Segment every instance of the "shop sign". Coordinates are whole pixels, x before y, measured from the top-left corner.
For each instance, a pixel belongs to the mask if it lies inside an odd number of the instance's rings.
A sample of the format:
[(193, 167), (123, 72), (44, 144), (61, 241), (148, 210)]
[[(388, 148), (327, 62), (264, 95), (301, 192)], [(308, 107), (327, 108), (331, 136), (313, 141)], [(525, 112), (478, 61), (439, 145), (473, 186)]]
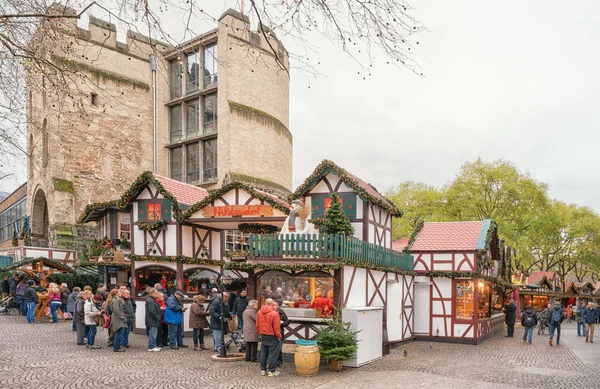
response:
[(107, 272), (110, 273), (118, 273), (118, 268), (116, 267), (110, 266), (108, 267), (107, 268)]
[(208, 206), (203, 208), (203, 217), (228, 217), (251, 216), (273, 216), (273, 208), (268, 205), (228, 205), (226, 206)]

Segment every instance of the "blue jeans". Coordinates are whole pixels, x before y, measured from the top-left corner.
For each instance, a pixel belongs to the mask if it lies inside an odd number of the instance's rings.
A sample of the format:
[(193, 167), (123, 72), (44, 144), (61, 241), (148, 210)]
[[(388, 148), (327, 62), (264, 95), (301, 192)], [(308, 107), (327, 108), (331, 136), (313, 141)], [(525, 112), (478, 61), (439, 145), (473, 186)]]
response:
[(203, 347), (204, 343), (204, 329), (202, 328), (193, 328), (193, 340), (194, 346), (198, 346), (198, 344), (202, 345)]
[(222, 338), (222, 333), (220, 330), (212, 329), (212, 331), (214, 339), (214, 351), (217, 352), (218, 352), (219, 347), (221, 346)]
[(49, 305), (50, 305), (50, 308), (52, 320), (53, 323), (56, 323), (58, 320), (57, 310), (62, 306), (62, 303), (59, 301), (51, 301)]
[(117, 330), (114, 335), (113, 347), (113, 351), (119, 350), (123, 344), (123, 333), (125, 329), (125, 328), (122, 327)]
[(556, 344), (560, 344), (560, 337), (561, 327), (560, 322), (552, 321), (551, 320), (549, 327), (549, 331), (550, 335), (549, 338), (551, 340), (553, 339), (555, 330), (557, 331), (557, 335)]
[(531, 344), (533, 335), (534, 326), (530, 326), (532, 327), (525, 327), (524, 330), (523, 340), (526, 341)]
[(35, 302), (26, 302), (27, 308), (27, 322), (29, 323), (33, 323), (34, 321), (34, 315), (36, 304)]
[(26, 316), (27, 312), (27, 305), (23, 296), (18, 296), (17, 299), (19, 305), (19, 309), (22, 316)]
[(170, 347), (173, 347), (183, 345), (183, 340), (182, 325), (180, 324), (170, 324), (169, 322), (169, 343)]
[(93, 346), (95, 343), (95, 338), (97, 330), (97, 326), (95, 325), (88, 325), (87, 340), (87, 342), (89, 346)]
[(124, 328), (122, 339), (122, 345), (125, 346), (129, 346), (129, 342), (128, 344), (129, 339), (129, 335), (132, 330), (132, 323), (127, 323), (127, 327)]
[(148, 327), (148, 350), (150, 350), (156, 348), (157, 346), (156, 342), (158, 333), (159, 327)]
[(580, 336), (585, 336), (586, 332), (586, 324), (582, 321), (577, 323), (577, 335)]
[(237, 316), (238, 318), (238, 329), (243, 329), (243, 316), (238, 314)]

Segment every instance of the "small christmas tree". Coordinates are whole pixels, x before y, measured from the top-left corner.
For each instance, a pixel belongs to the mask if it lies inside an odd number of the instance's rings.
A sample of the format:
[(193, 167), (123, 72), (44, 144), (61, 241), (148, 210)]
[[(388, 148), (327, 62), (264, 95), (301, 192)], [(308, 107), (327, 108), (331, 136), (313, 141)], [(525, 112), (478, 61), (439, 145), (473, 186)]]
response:
[(12, 245), (13, 247), (17, 247), (18, 245), (18, 238), (17, 233), (15, 230), (13, 233), (12, 241)]
[(320, 222), (319, 225), (320, 232), (326, 234), (341, 234), (347, 236), (352, 236), (354, 233), (354, 229), (349, 219), (345, 214), (342, 205), (339, 200), (337, 193), (331, 193), (330, 203), (325, 216)]
[(22, 231), (20, 237), (24, 242), (25, 247), (30, 245), (30, 237), (28, 223), (27, 218), (25, 218), (23, 225)]

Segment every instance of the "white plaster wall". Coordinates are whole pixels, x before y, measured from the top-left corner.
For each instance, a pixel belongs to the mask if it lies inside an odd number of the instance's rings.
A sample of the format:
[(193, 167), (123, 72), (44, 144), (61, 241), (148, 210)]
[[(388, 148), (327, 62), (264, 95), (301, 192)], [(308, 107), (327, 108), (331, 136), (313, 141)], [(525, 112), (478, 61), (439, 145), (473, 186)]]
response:
[[(166, 245), (165, 254), (168, 256), (173, 255), (177, 255), (177, 225), (168, 225), (166, 230), (162, 231), (161, 234), (166, 234)], [(162, 240), (162, 236), (158, 238)]]
[(452, 297), (452, 279), (448, 278), (435, 278), (435, 283), (441, 294), (442, 295), (439, 297), (450, 298)]
[(212, 234), (212, 236), (211, 259), (216, 260), (222, 260), (223, 258), (223, 254), (221, 251), (221, 233), (219, 232), (214, 231), (210, 233)]
[[(431, 270), (431, 254), (413, 254), (413, 256), (415, 261), (414, 270), (417, 271), (429, 271), (430, 268)], [(418, 259), (420, 255), (421, 262), (422, 260), (425, 264), (425, 265), (419, 261), (418, 263), (417, 261), (417, 257)]]
[(361, 268), (356, 268), (356, 272), (349, 295), (348, 290), (350, 285), (350, 281), (352, 277), (353, 267), (344, 266), (344, 298), (347, 298), (347, 307), (363, 307), (367, 305), (366, 296), (366, 270)]
[[(456, 324), (455, 322), (454, 327), (454, 336), (457, 337), (462, 337), (465, 332), (470, 325), (468, 324)], [(471, 328), (466, 332), (468, 333), (464, 336), (471, 339), (473, 336), (474, 331), (472, 325)]]
[(183, 226), (182, 229), (182, 255), (189, 256), (193, 256), (193, 247), (192, 243), (193, 235), (193, 231), (192, 227), (187, 226)]

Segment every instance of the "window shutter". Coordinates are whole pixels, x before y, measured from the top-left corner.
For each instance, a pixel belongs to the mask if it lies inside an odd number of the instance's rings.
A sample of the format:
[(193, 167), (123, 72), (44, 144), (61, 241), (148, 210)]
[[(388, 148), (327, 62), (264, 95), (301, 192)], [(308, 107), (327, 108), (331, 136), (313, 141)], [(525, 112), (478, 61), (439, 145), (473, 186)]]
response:
[(322, 218), (324, 217), (324, 196), (311, 196), (311, 208), (312, 206), (311, 215), (311, 219)]
[(138, 220), (141, 221), (146, 221), (147, 219), (147, 205), (146, 203), (138, 202)]
[(161, 210), (162, 216), (161, 214), (161, 219), (165, 221), (170, 221), (172, 218), (171, 201), (169, 200), (162, 200), (161, 203)]

